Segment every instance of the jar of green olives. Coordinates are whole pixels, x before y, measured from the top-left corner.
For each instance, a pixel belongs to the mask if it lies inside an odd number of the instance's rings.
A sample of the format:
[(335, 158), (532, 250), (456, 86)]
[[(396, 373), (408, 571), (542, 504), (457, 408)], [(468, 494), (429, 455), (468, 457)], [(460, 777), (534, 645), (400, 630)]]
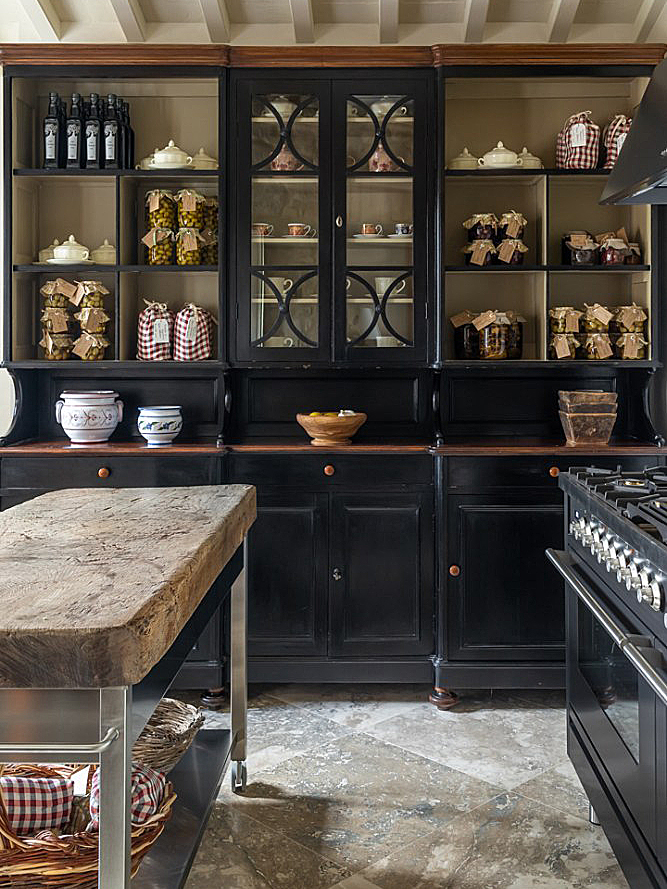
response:
[(575, 334), (579, 332), (580, 320), (583, 314), (581, 311), (570, 306), (552, 307), (549, 311), (550, 320), (549, 321), (551, 334), (563, 334), (568, 333)]
[(218, 261), (218, 243), (217, 234), (208, 229), (204, 229), (201, 233), (202, 243), (201, 254), (202, 252), (202, 263), (206, 265), (217, 265)]
[(191, 189), (181, 189), (175, 196), (178, 212), (178, 225), (179, 229), (186, 228), (202, 229), (204, 225), (204, 205), (205, 199), (203, 195)]
[(565, 359), (576, 359), (579, 347), (579, 343), (575, 335), (571, 333), (566, 333), (556, 333), (552, 336), (549, 347), (549, 358), (562, 360)]
[(175, 200), (173, 194), (168, 191), (159, 189), (149, 191), (146, 195), (147, 217), (147, 222), (150, 228), (154, 228), (175, 229), (177, 222), (177, 209)]
[(172, 230), (168, 228), (153, 228), (146, 234), (142, 240), (146, 247), (147, 251), (147, 263), (150, 265), (174, 265), (174, 234)]
[(583, 316), (583, 330), (587, 333), (607, 333), (609, 330), (609, 325), (614, 315), (607, 308), (597, 303), (590, 305), (585, 304), (585, 310)]
[(66, 308), (49, 306), (44, 308), (40, 319), (43, 331), (53, 334), (69, 333), (69, 315)]
[(201, 234), (197, 229), (190, 227), (179, 229), (176, 239), (176, 259), (178, 265), (198, 265), (202, 264), (202, 251), (203, 239)]
[(44, 358), (48, 360), (65, 360), (70, 357), (73, 347), (73, 343), (71, 337), (67, 334), (52, 334), (44, 330), (44, 335), (39, 344), (44, 351)]
[(87, 305), (82, 307), (80, 311), (74, 315), (75, 319), (79, 321), (81, 331), (93, 334), (104, 334), (108, 323), (110, 321), (110, 317), (101, 306), (95, 306)]
[(615, 307), (612, 311), (614, 316), (609, 329), (614, 333), (622, 334), (627, 333), (635, 333), (642, 334), (648, 316), (642, 307), (632, 303), (632, 305)]
[(54, 293), (44, 297), (44, 308), (66, 308), (70, 300), (64, 294)]
[(109, 341), (102, 335), (85, 332), (84, 331), (76, 341), (72, 350), (73, 354), (85, 361), (99, 360), (103, 359), (105, 350), (109, 345)]
[(590, 360), (602, 360), (610, 358), (613, 354), (609, 335), (605, 333), (592, 333), (585, 336), (583, 343), (582, 354), (583, 357)]
[(616, 341), (614, 348), (617, 357), (628, 360), (640, 360), (646, 358), (646, 350), (648, 343), (640, 333), (623, 333)]
[(48, 281), (40, 288), (40, 293), (44, 299), (44, 306), (47, 308), (65, 308), (77, 290), (77, 285), (60, 278)]
[(214, 196), (209, 196), (204, 199), (203, 214), (203, 228), (217, 234), (218, 230), (218, 198)]

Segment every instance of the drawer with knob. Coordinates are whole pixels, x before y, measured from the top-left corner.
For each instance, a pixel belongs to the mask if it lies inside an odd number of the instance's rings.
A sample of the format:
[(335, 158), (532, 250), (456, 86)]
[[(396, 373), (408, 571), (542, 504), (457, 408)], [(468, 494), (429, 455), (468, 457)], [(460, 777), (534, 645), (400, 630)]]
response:
[(263, 487), (317, 487), (352, 486), (356, 488), (391, 487), (430, 485), (432, 481), (433, 460), (430, 455), (403, 454), (387, 456), (383, 455), (341, 454), (337, 452), (328, 452), (324, 454), (246, 454), (232, 453), (229, 458), (229, 481), (236, 483), (248, 483)]
[(32, 488), (46, 490), (86, 487), (156, 487), (215, 484), (218, 480), (217, 457), (168, 456), (104, 457), (84, 456), (78, 453), (70, 456), (26, 457), (3, 457), (1, 468), (2, 488)]

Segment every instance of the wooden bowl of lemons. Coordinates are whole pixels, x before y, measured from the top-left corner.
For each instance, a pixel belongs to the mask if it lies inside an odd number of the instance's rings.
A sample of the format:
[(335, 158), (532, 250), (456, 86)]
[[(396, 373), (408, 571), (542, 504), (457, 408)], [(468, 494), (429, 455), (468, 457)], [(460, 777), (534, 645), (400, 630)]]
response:
[(328, 447), (333, 445), (338, 446), (351, 444), (351, 438), (368, 419), (365, 413), (346, 410), (335, 412), (313, 412), (309, 414), (296, 414), (297, 421), (311, 438), (312, 446)]

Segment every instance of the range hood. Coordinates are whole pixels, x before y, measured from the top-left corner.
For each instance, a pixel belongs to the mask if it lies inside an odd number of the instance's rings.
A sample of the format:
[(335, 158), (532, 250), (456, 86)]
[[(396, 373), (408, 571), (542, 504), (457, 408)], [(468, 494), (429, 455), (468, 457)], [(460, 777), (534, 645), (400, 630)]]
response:
[(605, 204), (667, 204), (667, 59), (657, 66), (649, 83), (617, 161), (609, 176), (600, 203)]

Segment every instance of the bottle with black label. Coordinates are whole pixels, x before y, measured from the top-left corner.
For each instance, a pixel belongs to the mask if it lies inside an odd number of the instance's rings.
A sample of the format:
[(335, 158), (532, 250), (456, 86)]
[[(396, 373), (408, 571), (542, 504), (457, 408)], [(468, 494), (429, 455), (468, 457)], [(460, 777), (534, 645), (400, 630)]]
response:
[(48, 110), (43, 122), (44, 166), (44, 168), (58, 168), (60, 159), (60, 137), (61, 121), (58, 104), (58, 94), (52, 91), (49, 95), (49, 103)]
[(127, 169), (128, 132), (128, 128), (125, 120), (123, 108), (124, 103), (121, 97), (116, 96), (115, 103), (116, 116), (118, 121), (119, 131), (119, 168)]
[(120, 133), (121, 125), (117, 117), (116, 110), (116, 96), (110, 93), (107, 97), (104, 119), (104, 168), (118, 169), (120, 165)]
[(90, 106), (85, 125), (85, 153), (86, 167), (91, 168), (101, 168), (101, 124), (99, 110), (99, 96), (95, 93), (90, 93)]
[(84, 141), (83, 136), (84, 125), (80, 94), (74, 92), (72, 95), (70, 112), (66, 122), (66, 146), (67, 150), (66, 165), (69, 168), (79, 168), (83, 167), (83, 158), (82, 154)]
[(134, 169), (135, 136), (134, 131), (131, 125), (129, 103), (124, 101), (123, 103), (124, 119), (127, 127), (128, 137), (128, 149), (126, 167), (128, 169)]

